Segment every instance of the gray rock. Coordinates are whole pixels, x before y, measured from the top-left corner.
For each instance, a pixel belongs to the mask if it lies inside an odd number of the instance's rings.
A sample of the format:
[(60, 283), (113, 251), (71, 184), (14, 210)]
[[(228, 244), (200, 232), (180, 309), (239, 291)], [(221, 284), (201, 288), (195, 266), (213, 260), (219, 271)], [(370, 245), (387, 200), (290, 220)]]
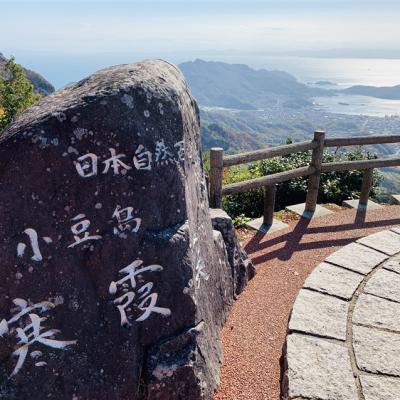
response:
[[(147, 373), (148, 391), (147, 395), (149, 399), (159, 400), (180, 399), (211, 399), (215, 389), (219, 384), (219, 371), (222, 364), (222, 355), (220, 339), (216, 331), (202, 321), (197, 326), (186, 331), (179, 335), (154, 346), (148, 351)], [(227, 255), (224, 241), (220, 232), (212, 231), (219, 259), (220, 264), (226, 263)]]
[(248, 281), (248, 280), (253, 278), (256, 272), (253, 264), (241, 246), (237, 238), (233, 224), (231, 219), (226, 212), (221, 209), (210, 209), (210, 211), (213, 228), (221, 233), (223, 237), (226, 246), (229, 262), (231, 266), (234, 283), (234, 290), (236, 295), (238, 295), (242, 292)]
[[(222, 363), (222, 353), (219, 338), (215, 336), (202, 321), (198, 326), (190, 329), (175, 337), (171, 338), (157, 346), (153, 346), (149, 351), (147, 370), (147, 398), (154, 400), (185, 399), (211, 399), (215, 389), (219, 384), (219, 370)], [(213, 337), (214, 341), (209, 339)]]
[(400, 304), (377, 297), (366, 294), (362, 294), (357, 301), (353, 314), (353, 323), (371, 326), (400, 332), (400, 321), (399, 317), (400, 313)]
[(325, 261), (338, 265), (350, 270), (361, 273), (365, 275), (372, 271), (372, 269), (388, 258), (388, 256), (379, 252), (357, 243), (351, 243), (327, 257)]
[(387, 377), (378, 375), (370, 375), (365, 374), (360, 377), (362, 389), (364, 396), (365, 400), (398, 400), (400, 391), (400, 378)]
[[(181, 399), (181, 393), (190, 393), (190, 400), (209, 399), (218, 382), (221, 349), (219, 334), (233, 299), (233, 278), (221, 236), (213, 233), (199, 148), (199, 111), (179, 70), (164, 61), (148, 61), (138, 64), (113, 67), (99, 72), (68, 88), (49, 95), (24, 113), (7, 129), (0, 142), (0, 279), (0, 397), (10, 400), (51, 398), (57, 400), (148, 399), (148, 392), (158, 398)], [(166, 348), (178, 349), (180, 345), (195, 357), (195, 363), (187, 362), (183, 353), (179, 362), (187, 367), (165, 372)], [(169, 373), (174, 384), (157, 388), (154, 379)], [(17, 328), (22, 328), (30, 340), (30, 344)], [(180, 393), (169, 390), (179, 387)]]
[(303, 287), (315, 290), (324, 293), (339, 297), (346, 300), (350, 300), (355, 291), (363, 279), (363, 275), (358, 274), (336, 266), (323, 262), (317, 266), (306, 280)]
[[(222, 353), (219, 330), (225, 321), (216, 319), (212, 324), (206, 324), (202, 321), (196, 326), (177, 336), (168, 339), (159, 344), (152, 346), (148, 352), (147, 371), (147, 399), (158, 400), (183, 399), (211, 399), (215, 389), (219, 384), (220, 368), (222, 364)], [(227, 256), (224, 241), (220, 232), (214, 230), (213, 235), (218, 263), (226, 268)], [(232, 298), (232, 289), (220, 294), (225, 298)], [(209, 302), (211, 306), (216, 300), (215, 295), (211, 291)]]
[(371, 294), (391, 300), (395, 301), (400, 302), (400, 275), (390, 271), (383, 269), (379, 269), (381, 270), (376, 271), (369, 281), (367, 283), (364, 289), (365, 293)]
[(376, 233), (360, 239), (356, 242), (360, 243), (389, 255), (394, 255), (400, 251), (400, 235), (392, 231), (388, 230), (389, 231), (384, 231)]
[(295, 301), (289, 323), (289, 331), (294, 331), (307, 333), (325, 337), (334, 338), (345, 341), (346, 337), (346, 328), (348, 309), (349, 303), (331, 296), (304, 289), (301, 289)]
[(358, 397), (355, 380), (352, 372), (349, 354), (346, 346), (338, 342), (330, 341), (323, 339), (295, 334), (291, 334), (287, 337), (286, 352), (286, 370), (283, 378), (282, 389), (285, 399), (300, 399), (298, 398), (325, 400), (357, 400)]
[(400, 274), (400, 254), (391, 258), (386, 262), (384, 263), (383, 268), (397, 273)]
[(360, 369), (367, 372), (384, 374), (396, 376), (400, 376), (400, 335), (396, 333), (392, 333), (367, 327), (357, 326), (353, 326), (353, 345), (357, 364)]

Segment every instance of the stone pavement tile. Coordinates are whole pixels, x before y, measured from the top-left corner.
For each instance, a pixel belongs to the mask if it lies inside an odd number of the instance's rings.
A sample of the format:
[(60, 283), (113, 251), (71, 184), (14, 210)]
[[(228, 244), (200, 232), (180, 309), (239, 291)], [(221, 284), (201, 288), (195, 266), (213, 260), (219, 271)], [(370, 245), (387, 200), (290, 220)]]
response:
[(286, 373), (286, 377), (288, 381), (288, 388), (287, 393), (290, 398), (353, 400), (357, 400), (358, 398), (356, 386), (352, 371), (348, 350), (344, 344), (323, 339), (295, 334), (292, 334), (287, 337), (287, 358), (288, 368)]
[(400, 234), (400, 226), (397, 226), (392, 228), (390, 229), (395, 232)]
[(357, 240), (357, 242), (365, 245), (380, 251), (389, 255), (394, 255), (400, 251), (400, 235), (392, 231), (388, 230), (373, 234)]
[(361, 370), (373, 373), (378, 373), (396, 376), (400, 376), (400, 334), (388, 332), (371, 328), (353, 325), (353, 343), (357, 364)]
[(346, 323), (348, 312), (349, 303), (331, 296), (304, 289), (301, 289), (295, 301), (289, 323), (289, 330), (303, 332), (320, 336), (345, 340), (346, 338)]
[(375, 267), (388, 258), (388, 256), (379, 252), (357, 243), (351, 243), (327, 257), (325, 261), (330, 262), (343, 267), (366, 275)]
[(350, 299), (361, 282), (364, 278), (364, 276), (337, 266), (323, 262), (316, 267), (306, 280), (303, 287), (312, 289), (348, 300)]
[(369, 211), (370, 211), (383, 208), (382, 206), (377, 203), (373, 202), (372, 200), (368, 200), (368, 201), (367, 205), (359, 205), (359, 201), (360, 200), (357, 199), (353, 200), (347, 200), (343, 201), (342, 206), (344, 207), (356, 209), (365, 209)]
[(384, 263), (383, 268), (396, 272), (400, 274), (400, 254), (398, 255), (393, 257), (386, 262)]
[(333, 214), (334, 213), (330, 210), (320, 205), (316, 205), (316, 208), (314, 212), (311, 212), (305, 211), (305, 203), (302, 203), (294, 205), (288, 206), (285, 209), (291, 211), (305, 218), (310, 219), (322, 216)]
[(394, 204), (399, 205), (400, 203), (400, 195), (391, 195), (390, 198), (390, 204)]
[(263, 224), (263, 217), (261, 217), (250, 221), (245, 224), (248, 227), (259, 231), (265, 233), (272, 233), (285, 228), (289, 227), (289, 225), (284, 223), (280, 220), (274, 219), (272, 225), (267, 225)]
[(367, 283), (364, 289), (364, 292), (385, 298), (394, 301), (400, 302), (400, 275), (394, 272), (383, 269), (379, 269), (381, 270), (376, 271), (369, 281)]
[(353, 323), (383, 328), (395, 331), (400, 333), (400, 304), (366, 294), (362, 294), (357, 301), (353, 314)]
[(362, 389), (364, 396), (365, 400), (399, 400), (400, 396), (400, 378), (387, 377), (380, 375), (373, 375), (365, 374), (360, 377)]

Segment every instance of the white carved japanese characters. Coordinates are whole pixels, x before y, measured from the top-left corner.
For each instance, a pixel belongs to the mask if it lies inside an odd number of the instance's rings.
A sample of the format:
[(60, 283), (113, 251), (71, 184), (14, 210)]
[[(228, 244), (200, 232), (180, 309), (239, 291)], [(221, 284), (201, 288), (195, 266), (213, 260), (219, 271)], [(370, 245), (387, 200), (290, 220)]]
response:
[(109, 293), (112, 295), (121, 294), (118, 298), (114, 300), (120, 313), (121, 321), (121, 326), (131, 326), (130, 318), (127, 314), (127, 311), (132, 311), (134, 303), (139, 311), (139, 316), (133, 318), (138, 322), (145, 321), (153, 312), (165, 316), (170, 316), (172, 311), (167, 308), (157, 306), (158, 293), (152, 292), (153, 286), (153, 282), (147, 282), (137, 289), (137, 278), (148, 272), (158, 272), (163, 270), (162, 265), (155, 265), (143, 266), (143, 260), (136, 260), (119, 272), (123, 277), (117, 281), (112, 281), (109, 288)]
[(117, 154), (115, 149), (114, 148), (110, 148), (109, 150), (112, 156), (104, 161), (103, 160), (104, 165), (104, 169), (103, 169), (102, 173), (105, 174), (109, 171), (110, 167), (112, 170), (114, 175), (119, 175), (120, 173), (125, 174), (127, 173), (125, 172), (131, 169), (131, 167), (125, 164), (122, 160), (123, 158), (127, 158), (125, 154)]
[(142, 144), (138, 145), (132, 157), (132, 162), (129, 161), (127, 155), (123, 153), (118, 153), (116, 149), (111, 147), (109, 149), (110, 157), (106, 158), (105, 160), (101, 161), (99, 156), (93, 153), (89, 153), (79, 156), (75, 162), (75, 168), (80, 177), (85, 178), (90, 178), (99, 174), (103, 174), (112, 173), (114, 176), (119, 175), (126, 175), (128, 171), (134, 169), (138, 171), (151, 171), (153, 167), (167, 166), (175, 162), (180, 163), (184, 161), (185, 154), (184, 149), (184, 141), (177, 142), (170, 146), (166, 144), (164, 139), (156, 140), (154, 154), (150, 151)]
[[(15, 306), (14, 315), (8, 320), (2, 319), (0, 323), (0, 340), (7, 336), (14, 336), (17, 340), (16, 348), (12, 354), (17, 359), (15, 367), (10, 376), (11, 377), (17, 374), (23, 367), (29, 354), (33, 362), (36, 367), (43, 367), (48, 364), (42, 358), (43, 353), (40, 349), (44, 350), (48, 347), (61, 350), (65, 350), (70, 346), (76, 344), (78, 340), (59, 340), (55, 337), (62, 333), (56, 329), (48, 329), (43, 326), (47, 319), (45, 315), (56, 306), (51, 302), (45, 301), (35, 304), (29, 305), (26, 300), (18, 298), (13, 300)], [(34, 347), (39, 349), (34, 350)]]
[(67, 247), (72, 248), (83, 243), (88, 241), (99, 240), (102, 238), (102, 235), (90, 234), (88, 230), (90, 226), (90, 221), (87, 219), (85, 214), (79, 214), (72, 219), (73, 223), (74, 223), (71, 228), (71, 232), (72, 232), (74, 236), (74, 242)]
[(133, 207), (122, 208), (118, 204), (112, 216), (117, 220), (117, 225), (114, 229), (114, 234), (118, 236), (123, 238), (127, 238), (126, 232), (132, 232), (137, 233), (141, 225), (141, 219), (134, 216)]
[[(30, 228), (26, 228), (24, 232), (29, 238), (32, 252), (33, 253), (31, 259), (34, 261), (38, 262), (42, 261), (43, 258), (39, 247), (39, 240), (38, 235), (35, 229)], [(27, 245), (25, 243), (21, 242), (17, 244), (17, 253), (18, 257), (22, 258), (24, 256)], [(47, 244), (52, 243), (52, 239), (48, 237), (43, 237), (43, 239)]]

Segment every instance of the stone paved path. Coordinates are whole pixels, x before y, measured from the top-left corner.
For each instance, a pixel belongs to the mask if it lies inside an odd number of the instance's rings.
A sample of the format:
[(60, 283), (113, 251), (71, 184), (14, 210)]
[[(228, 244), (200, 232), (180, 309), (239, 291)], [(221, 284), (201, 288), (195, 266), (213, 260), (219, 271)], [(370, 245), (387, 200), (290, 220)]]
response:
[(393, 228), (359, 239), (327, 257), (311, 274), (306, 280), (295, 301), (289, 323), (289, 333), (287, 337), (285, 366), (286, 370), (283, 381), (285, 399), (348, 400), (400, 400), (400, 228)]

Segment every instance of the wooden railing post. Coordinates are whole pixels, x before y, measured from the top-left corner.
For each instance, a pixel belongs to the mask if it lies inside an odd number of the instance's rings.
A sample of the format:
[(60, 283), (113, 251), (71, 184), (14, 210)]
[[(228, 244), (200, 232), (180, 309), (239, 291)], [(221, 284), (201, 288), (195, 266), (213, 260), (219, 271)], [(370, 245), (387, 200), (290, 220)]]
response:
[(273, 216), (275, 205), (275, 201), (277, 188), (276, 184), (272, 184), (274, 185), (266, 186), (264, 189), (264, 205), (263, 224), (270, 226), (273, 224)]
[(367, 206), (370, 192), (372, 186), (373, 180), (373, 168), (364, 170), (362, 185), (361, 192), (359, 200), (359, 205), (363, 206)]
[(222, 208), (222, 191), (223, 169), (223, 148), (211, 148), (210, 151), (210, 206), (213, 208)]
[(316, 208), (319, 188), (321, 171), (321, 166), (322, 162), (324, 145), (325, 139), (325, 131), (315, 131), (314, 136), (314, 142), (317, 146), (313, 149), (312, 156), (310, 166), (315, 168), (315, 172), (310, 176), (308, 184), (308, 188), (306, 200), (305, 211), (314, 212)]

